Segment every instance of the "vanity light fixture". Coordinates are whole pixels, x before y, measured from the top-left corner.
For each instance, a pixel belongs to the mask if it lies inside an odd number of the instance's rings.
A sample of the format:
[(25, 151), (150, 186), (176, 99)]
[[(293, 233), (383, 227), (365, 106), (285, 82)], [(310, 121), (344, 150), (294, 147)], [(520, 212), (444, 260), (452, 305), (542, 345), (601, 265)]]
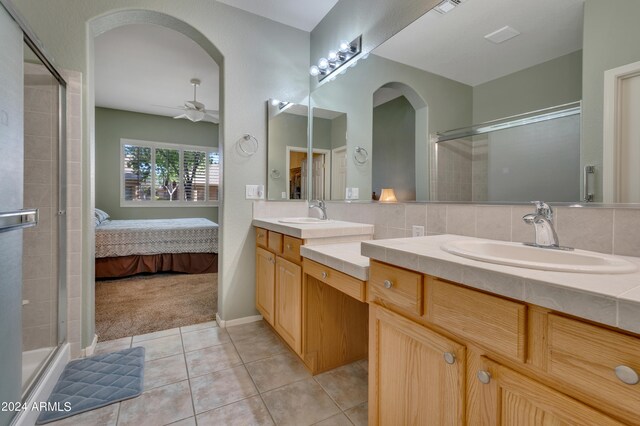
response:
[(318, 77), (318, 81), (322, 81), (330, 75), (347, 64), (356, 63), (351, 61), (362, 52), (362, 36), (358, 36), (357, 38), (350, 42), (344, 40), (340, 42), (338, 50), (333, 50), (327, 53), (327, 57), (323, 57), (319, 59), (316, 65), (312, 65), (309, 70), (310, 75)]
[(379, 200), (381, 202), (397, 202), (397, 199), (393, 188), (382, 188), (381, 193)]

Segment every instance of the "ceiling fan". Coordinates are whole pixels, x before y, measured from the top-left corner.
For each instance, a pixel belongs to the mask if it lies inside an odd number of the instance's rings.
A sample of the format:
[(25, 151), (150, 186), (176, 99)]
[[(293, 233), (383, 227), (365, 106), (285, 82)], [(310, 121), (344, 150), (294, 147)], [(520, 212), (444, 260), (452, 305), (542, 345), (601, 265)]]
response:
[(194, 95), (193, 100), (185, 101), (184, 106), (176, 108), (184, 110), (182, 114), (172, 117), (175, 119), (187, 119), (193, 122), (198, 122), (203, 120), (212, 122), (218, 124), (219, 122), (219, 111), (215, 110), (207, 110), (204, 104), (195, 100), (197, 99), (196, 95), (197, 89), (201, 82), (199, 79), (194, 78), (189, 81), (193, 85), (194, 91)]

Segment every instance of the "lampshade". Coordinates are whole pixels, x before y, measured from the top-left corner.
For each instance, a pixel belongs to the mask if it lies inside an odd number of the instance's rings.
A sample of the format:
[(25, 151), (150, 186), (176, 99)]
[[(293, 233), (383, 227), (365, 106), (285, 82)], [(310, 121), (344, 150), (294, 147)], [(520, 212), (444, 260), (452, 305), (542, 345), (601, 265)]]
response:
[(381, 194), (379, 200), (381, 202), (397, 202), (397, 199), (394, 190), (391, 188), (384, 188), (381, 190)]

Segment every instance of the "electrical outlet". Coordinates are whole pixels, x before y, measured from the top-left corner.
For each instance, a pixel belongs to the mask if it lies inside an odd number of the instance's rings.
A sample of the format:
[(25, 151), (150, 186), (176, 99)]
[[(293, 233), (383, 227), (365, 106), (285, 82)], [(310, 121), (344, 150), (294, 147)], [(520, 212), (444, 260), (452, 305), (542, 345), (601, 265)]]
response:
[(415, 237), (420, 237), (425, 235), (425, 227), (423, 226), (413, 225), (412, 228), (412, 236)]
[(283, 199), (287, 199), (287, 195), (286, 192), (282, 191), (284, 192), (281, 192), (281, 198)]

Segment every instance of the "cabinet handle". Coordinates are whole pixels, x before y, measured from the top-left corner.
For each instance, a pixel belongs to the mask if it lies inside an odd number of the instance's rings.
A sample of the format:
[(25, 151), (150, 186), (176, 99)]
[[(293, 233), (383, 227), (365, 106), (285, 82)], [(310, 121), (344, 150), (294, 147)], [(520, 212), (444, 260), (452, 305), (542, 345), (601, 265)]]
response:
[(450, 352), (445, 352), (444, 355), (445, 362), (448, 364), (454, 364), (456, 361), (456, 355)]
[(275, 259), (273, 258), (269, 258), (269, 262), (272, 262), (270, 263), (275, 264)]
[(328, 275), (327, 272), (323, 271), (321, 274), (322, 278), (325, 279), (329, 276)]
[(482, 370), (479, 370), (477, 373), (477, 377), (481, 383), (485, 384), (489, 384), (491, 379), (491, 375), (490, 372)]
[(635, 385), (640, 382), (640, 378), (637, 372), (632, 368), (628, 366), (624, 365), (620, 365), (615, 368), (615, 373), (618, 378), (624, 383), (630, 385)]
[(390, 289), (393, 285), (393, 282), (389, 280), (385, 280), (383, 284), (386, 289)]
[(287, 244), (286, 247), (287, 250), (292, 250), (292, 248), (291, 244)]

